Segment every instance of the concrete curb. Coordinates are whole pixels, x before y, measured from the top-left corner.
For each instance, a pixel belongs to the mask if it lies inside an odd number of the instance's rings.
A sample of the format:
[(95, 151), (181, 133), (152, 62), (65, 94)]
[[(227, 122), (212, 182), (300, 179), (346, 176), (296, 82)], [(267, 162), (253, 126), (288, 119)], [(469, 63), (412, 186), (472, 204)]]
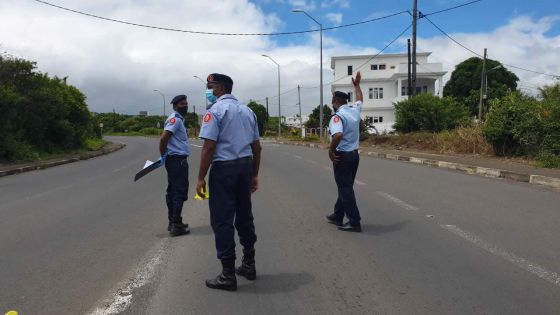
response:
[(62, 165), (71, 163), (76, 162), (82, 160), (86, 160), (108, 154), (119, 150), (125, 147), (126, 145), (122, 143), (112, 143), (115, 145), (108, 148), (105, 147), (98, 151), (90, 152), (84, 155), (77, 157), (69, 158), (65, 158), (53, 161), (45, 162), (37, 162), (36, 164), (27, 166), (19, 167), (3, 171), (0, 171), (0, 177), (18, 174), (31, 171), (44, 169)]
[[(551, 188), (560, 189), (560, 178), (549, 177), (545, 176), (521, 173), (514, 172), (500, 169), (488, 168), (436, 160), (404, 155), (387, 154), (374, 152), (368, 152), (360, 151), (360, 154), (369, 157), (393, 160), (439, 168), (450, 170), (470, 175), (476, 175), (484, 177), (503, 179), (534, 184), (537, 185), (546, 186)], [(303, 146), (314, 148), (328, 149), (328, 146), (319, 144), (313, 144), (297, 142), (277, 141), (279, 144)]]

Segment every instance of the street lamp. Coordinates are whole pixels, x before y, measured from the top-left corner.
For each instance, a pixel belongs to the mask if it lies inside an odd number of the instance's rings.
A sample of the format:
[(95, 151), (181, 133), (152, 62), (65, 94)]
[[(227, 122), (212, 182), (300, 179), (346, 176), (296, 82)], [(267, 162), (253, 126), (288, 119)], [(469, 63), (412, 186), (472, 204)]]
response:
[(166, 117), (165, 104), (166, 103), (164, 94), (160, 91), (156, 89), (155, 88), (154, 92), (157, 92), (162, 96), (163, 100), (163, 120), (164, 118), (163, 125), (165, 126)]
[(487, 94), (488, 88), (488, 74), (489, 72), (503, 68), (503, 67), (501, 64), (497, 66), (484, 72), (484, 89), (482, 102), (484, 106), (485, 108), (487, 104), (487, 98), (488, 98)]
[(320, 29), (320, 116), (319, 120), (320, 128), (320, 134), (319, 132), (320, 139), (322, 139), (323, 131), (323, 60), (323, 49), (322, 40), (323, 28), (321, 23), (320, 23), (306, 12), (303, 10), (299, 9), (295, 9), (291, 11), (294, 13), (302, 13), (304, 14), (312, 20), (319, 25)]
[(273, 59), (269, 56), (264, 54), (262, 54), (262, 56), (267, 58), (277, 65), (278, 71), (278, 116), (279, 114), (278, 127), (277, 137), (278, 141), (280, 139), (281, 131), (281, 115), (280, 96), (280, 65)]
[[(196, 78), (202, 82), (205, 88), (205, 90), (207, 85), (205, 81), (198, 76), (195, 75), (192, 77)], [(207, 108), (208, 106), (208, 100), (205, 94), (204, 96), (206, 107)]]

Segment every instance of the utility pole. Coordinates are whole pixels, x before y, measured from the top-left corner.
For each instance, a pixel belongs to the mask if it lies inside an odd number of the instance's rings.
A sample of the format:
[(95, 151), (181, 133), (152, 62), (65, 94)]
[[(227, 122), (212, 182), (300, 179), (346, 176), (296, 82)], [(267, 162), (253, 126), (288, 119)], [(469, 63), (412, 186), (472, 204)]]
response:
[(302, 119), (301, 104), (300, 91), (300, 87), (298, 84), (298, 97), (299, 115), (300, 121), (301, 137), (304, 138), (303, 127)]
[(482, 121), (482, 107), (484, 95), (485, 74), (485, 68), (487, 56), (487, 48), (484, 49), (484, 54), (482, 70), (481, 75), (481, 80), (480, 95), (478, 113), (478, 119)]
[(408, 75), (407, 94), (407, 99), (411, 94), (412, 86), (412, 82), (411, 75), (412, 77), (411, 70), (411, 40), (409, 39), (407, 40), (408, 56)]
[(113, 132), (117, 131), (116, 130), (116, 115), (115, 108), (113, 108), (113, 124), (112, 129), (113, 127)]
[(269, 112), (268, 101), (268, 97), (266, 97), (266, 108), (267, 116), (269, 116)]
[(412, 85), (411, 83), (412, 92), (411, 94), (412, 96), (416, 95), (416, 85), (417, 69), (416, 65), (417, 63), (416, 59), (417, 49), (417, 23), (418, 15), (417, 4), (417, 0), (413, 0), (413, 28), (412, 51)]

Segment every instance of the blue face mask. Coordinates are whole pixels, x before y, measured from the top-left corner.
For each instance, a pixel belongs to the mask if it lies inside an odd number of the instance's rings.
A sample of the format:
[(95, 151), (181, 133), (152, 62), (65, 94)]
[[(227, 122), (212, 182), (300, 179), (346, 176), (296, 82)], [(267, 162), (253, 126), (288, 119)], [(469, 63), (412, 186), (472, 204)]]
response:
[(208, 100), (211, 105), (217, 101), (217, 97), (213, 94), (213, 90), (211, 89), (207, 89), (205, 93), (206, 93), (207, 100)]

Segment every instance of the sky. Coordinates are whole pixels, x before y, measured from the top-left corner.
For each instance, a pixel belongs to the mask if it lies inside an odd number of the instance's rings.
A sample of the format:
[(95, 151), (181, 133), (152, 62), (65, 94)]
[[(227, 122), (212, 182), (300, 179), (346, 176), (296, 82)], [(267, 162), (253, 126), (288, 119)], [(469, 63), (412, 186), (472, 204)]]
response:
[[(204, 112), (204, 84), (192, 76), (204, 78), (214, 72), (229, 74), (234, 80), (234, 94), (242, 101), (256, 100), (263, 105), (268, 95), (271, 116), (277, 115), (277, 66), (260, 55), (267, 54), (280, 64), (282, 115), (292, 115), (298, 113), (297, 86), (301, 85), (302, 114), (307, 114), (319, 104), (319, 32), (277, 36), (217, 36), (148, 29), (96, 19), (51, 7), (34, 0), (0, 0), (0, 52), (36, 61), (40, 72), (67, 78), (69, 83), (76, 86), (86, 94), (90, 111), (135, 114), (146, 109), (152, 115), (163, 113), (163, 100), (156, 88), (165, 94), (167, 114), (170, 109), (169, 101), (175, 95), (187, 93), (191, 112), (195, 107), (199, 115)], [(303, 9), (326, 28), (377, 18), (412, 9), (413, 0), (238, 0), (216, 1), (170, 0), (99, 0), (91, 1), (47, 0), (53, 4), (109, 18), (150, 25), (195, 31), (239, 33), (266, 33), (298, 31), (316, 29), (318, 25), (302, 13), (292, 13), (292, 9)], [(430, 20), (465, 46), (481, 54), (487, 47), (489, 57), (507, 64), (546, 73), (560, 74), (560, 7), (557, 0), (484, 0), (470, 5), (429, 16)], [(334, 78), (329, 59), (336, 55), (376, 54), (411, 24), (411, 17), (407, 12), (392, 17), (360, 25), (323, 31), (324, 104), (330, 102), (330, 82)], [(418, 52), (432, 51), (429, 62), (442, 62), (448, 79), (456, 64), (474, 55), (450, 40), (425, 19), (418, 22)], [(554, 78), (508, 67), (520, 78), (519, 86), (524, 92), (534, 94), (541, 85), (554, 83)], [(419, 11), (428, 14), (465, 3), (470, 0), (418, 0)], [(406, 38), (412, 37), (410, 29), (384, 52), (391, 53), (406, 52)]]

